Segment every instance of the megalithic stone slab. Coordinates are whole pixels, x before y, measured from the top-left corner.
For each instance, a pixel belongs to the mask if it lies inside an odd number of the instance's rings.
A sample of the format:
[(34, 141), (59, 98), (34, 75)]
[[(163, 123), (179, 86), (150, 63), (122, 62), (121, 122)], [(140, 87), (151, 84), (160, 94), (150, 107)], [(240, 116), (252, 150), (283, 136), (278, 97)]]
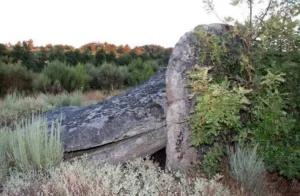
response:
[(81, 155), (85, 153), (91, 158), (114, 163), (120, 162), (124, 162), (133, 158), (146, 156), (152, 154), (166, 146), (167, 139), (166, 120), (165, 122), (167, 105), (165, 82), (165, 69), (162, 69), (147, 82), (131, 90), (125, 94), (119, 95), (108, 99), (100, 103), (84, 107), (67, 107), (54, 110), (47, 113), (45, 115), (49, 123), (56, 119), (61, 119), (62, 131), (61, 131), (65, 153), (67, 157), (71, 157)]

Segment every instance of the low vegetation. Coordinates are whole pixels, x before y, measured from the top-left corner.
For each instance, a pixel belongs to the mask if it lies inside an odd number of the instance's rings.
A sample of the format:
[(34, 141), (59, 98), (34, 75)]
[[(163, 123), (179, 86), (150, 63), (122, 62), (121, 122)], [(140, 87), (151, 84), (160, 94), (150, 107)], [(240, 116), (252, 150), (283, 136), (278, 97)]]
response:
[(226, 196), (230, 195), (229, 190), (224, 187), (219, 183), (213, 180), (209, 180), (202, 178), (191, 179), (182, 174), (176, 173), (167, 173), (162, 170), (150, 160), (145, 160), (139, 159), (129, 162), (124, 165), (93, 164), (84, 160), (76, 160), (72, 163), (64, 162), (59, 167), (48, 170), (47, 175), (32, 172), (28, 174), (13, 172), (4, 186), (3, 195), (79, 195), (167, 195), (177, 195), (196, 196), (200, 195), (213, 196)]
[(56, 95), (50, 94), (45, 94), (41, 93), (37, 95), (26, 96), (25, 94), (15, 92), (4, 97), (4, 99), (0, 100), (0, 125), (2, 126), (6, 125), (10, 126), (14, 124), (23, 119), (29, 118), (33, 115), (42, 113), (52, 109), (68, 106), (85, 106), (99, 102), (100, 102), (111, 96), (119, 94), (124, 92), (126, 90), (116, 90), (112, 91), (105, 92), (97, 91), (90, 91), (86, 93), (82, 93), (81, 91), (77, 91), (70, 93), (65, 91), (61, 93)]
[(258, 156), (257, 151), (257, 147), (256, 147), (252, 149), (243, 149), (239, 147), (238, 147), (233, 151), (229, 150), (229, 163), (231, 171), (232, 178), (237, 182), (243, 186), (247, 191), (252, 193), (254, 195), (259, 195), (257, 196), (263, 195), (266, 170), (262, 159)]
[(0, 129), (0, 135), (1, 169), (2, 181), (9, 171), (8, 168), (12, 168), (22, 172), (37, 171), (44, 171), (52, 167), (59, 165), (62, 160), (63, 156), (63, 149), (60, 137), (60, 124), (55, 122), (52, 123), (50, 130), (48, 128), (48, 122), (40, 117), (32, 117), (32, 120), (25, 120), (11, 128), (7, 127)]
[(87, 157), (78, 158), (69, 162), (62, 162), (63, 156), (63, 152), (62, 143), (60, 137), (60, 124), (53, 122), (49, 131), (47, 121), (40, 117), (36, 117), (29, 120), (23, 121), (12, 128), (5, 127), (0, 130), (0, 184), (2, 184), (3, 190), (2, 195), (90, 195), (183, 195), (190, 196), (207, 195), (226, 196), (230, 195), (230, 191), (215, 179), (209, 180), (200, 177), (196, 178), (189, 177), (182, 173), (171, 173), (164, 171), (156, 164), (150, 160), (136, 159), (125, 164), (113, 165), (106, 163), (88, 161)]
[(33, 72), (28, 70), (26, 67), (22, 66), (20, 62), (16, 63), (12, 63), (6, 64), (4, 62), (0, 61), (0, 95), (5, 95), (11, 93), (15, 91), (24, 92), (28, 91), (32, 89), (31, 85), (33, 78)]
[(82, 106), (85, 104), (83, 99), (83, 95), (82, 92), (79, 91), (71, 93), (65, 92), (59, 95), (52, 95), (40, 94), (37, 99), (42, 99), (45, 104), (52, 108), (59, 108), (67, 106)]
[(2, 100), (0, 100), (0, 125), (11, 125), (20, 120), (24, 119), (28, 117), (31, 117), (31, 115), (41, 113), (53, 108), (51, 105), (46, 104), (44, 100), (39, 97), (32, 97), (26, 96), (16, 92), (13, 93), (8, 95)]

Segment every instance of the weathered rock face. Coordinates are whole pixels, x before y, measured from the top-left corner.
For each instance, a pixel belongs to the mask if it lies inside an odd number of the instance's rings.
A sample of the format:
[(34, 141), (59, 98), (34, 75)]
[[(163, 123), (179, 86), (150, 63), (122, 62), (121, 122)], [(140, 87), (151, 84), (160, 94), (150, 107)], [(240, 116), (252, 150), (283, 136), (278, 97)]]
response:
[[(197, 163), (199, 155), (197, 154), (197, 150), (190, 145), (190, 132), (188, 122), (187, 120), (193, 107), (193, 100), (189, 100), (189, 90), (188, 86), (189, 82), (188, 71), (191, 71), (199, 60), (199, 55), (201, 52), (201, 46), (197, 46), (197, 37), (193, 31), (185, 34), (176, 45), (170, 58), (166, 74), (167, 97), (168, 105), (167, 116), (166, 120), (168, 132), (168, 139), (166, 151), (167, 157), (166, 167), (172, 169), (187, 169)], [(201, 25), (195, 28), (202, 28), (205, 30), (220, 36), (229, 29), (229, 25), (219, 24), (212, 24), (210, 25)]]
[(123, 95), (116, 96), (97, 104), (82, 108), (76, 107), (67, 107), (51, 111), (45, 114), (49, 122), (56, 119), (62, 119), (62, 135), (65, 153), (70, 156), (80, 155), (84, 153), (88, 153), (89, 157), (93, 159), (98, 159), (114, 163), (123, 162), (136, 157), (141, 157), (152, 154), (166, 146), (167, 138), (165, 115), (167, 107), (165, 81), (165, 70), (160, 70), (158, 74), (154, 76), (146, 83), (135, 88)]

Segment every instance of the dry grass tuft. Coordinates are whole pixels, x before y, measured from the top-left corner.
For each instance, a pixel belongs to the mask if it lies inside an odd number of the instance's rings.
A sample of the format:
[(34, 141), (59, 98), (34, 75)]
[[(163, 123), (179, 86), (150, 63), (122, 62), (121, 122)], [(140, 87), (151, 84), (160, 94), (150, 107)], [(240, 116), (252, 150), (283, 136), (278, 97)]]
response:
[(109, 98), (126, 92), (126, 90), (118, 90), (108, 91), (92, 90), (94, 91), (90, 91), (83, 94), (83, 100), (85, 104), (86, 105), (98, 103), (103, 101)]
[(257, 147), (251, 148), (253, 149), (246, 149), (238, 147), (236, 147), (234, 152), (230, 150), (229, 151), (229, 158), (230, 172), (233, 179), (240, 184), (249, 192), (253, 195), (258, 196), (262, 195), (264, 190), (264, 183), (266, 171), (263, 161), (258, 155), (257, 152)]
[[(0, 129), (0, 162), (5, 165), (11, 167), (20, 171), (25, 172), (33, 170), (37, 171), (46, 170), (54, 166), (59, 165), (62, 160), (63, 156), (63, 149), (60, 136), (60, 123), (53, 123), (49, 130), (48, 128), (48, 124), (46, 120), (41, 117), (35, 117), (30, 120), (26, 120), (22, 121), (18, 124), (12, 129), (7, 127)], [(5, 172), (3, 167), (1, 173), (6, 174), (8, 169), (7, 167)]]
[(107, 97), (107, 95), (106, 95), (102, 92), (99, 90), (93, 90), (95, 91), (90, 91), (84, 94), (83, 98), (84, 102), (99, 102), (104, 101)]

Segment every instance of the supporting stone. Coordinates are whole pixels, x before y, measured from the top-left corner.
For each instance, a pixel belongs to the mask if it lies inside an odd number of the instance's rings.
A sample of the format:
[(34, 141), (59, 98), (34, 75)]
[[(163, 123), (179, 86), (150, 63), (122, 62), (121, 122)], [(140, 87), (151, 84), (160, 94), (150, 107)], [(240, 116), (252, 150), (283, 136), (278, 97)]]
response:
[[(168, 105), (166, 121), (168, 132), (168, 138), (166, 152), (167, 156), (166, 165), (167, 169), (178, 170), (185, 170), (199, 163), (199, 156), (196, 149), (190, 145), (190, 132), (188, 120), (193, 107), (193, 100), (189, 100), (189, 79), (188, 72), (191, 71), (198, 62), (202, 47), (197, 44), (198, 40), (193, 30), (183, 35), (176, 45), (170, 58), (166, 74), (167, 101)], [(213, 24), (209, 25), (201, 25), (197, 27), (221, 36), (224, 32), (228, 30), (230, 26), (223, 24)]]

